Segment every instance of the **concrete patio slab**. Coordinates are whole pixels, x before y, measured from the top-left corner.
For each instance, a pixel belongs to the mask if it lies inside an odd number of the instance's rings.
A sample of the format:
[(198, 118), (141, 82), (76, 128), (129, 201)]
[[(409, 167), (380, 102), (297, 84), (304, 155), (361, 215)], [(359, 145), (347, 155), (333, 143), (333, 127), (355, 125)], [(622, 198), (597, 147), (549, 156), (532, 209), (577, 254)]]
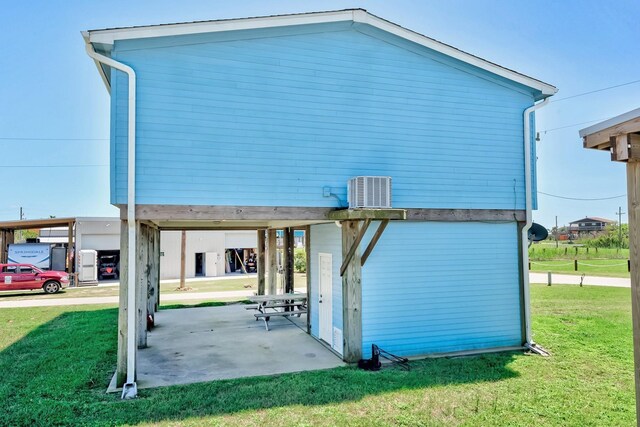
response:
[(156, 314), (156, 326), (148, 337), (148, 348), (138, 350), (138, 388), (146, 388), (245, 377), (260, 376), (339, 367), (345, 365), (339, 357), (306, 333), (306, 317), (292, 318), (277, 317), (270, 320), (270, 331), (266, 331), (262, 321), (256, 321), (251, 310), (246, 310), (243, 303), (229, 306), (163, 310)]

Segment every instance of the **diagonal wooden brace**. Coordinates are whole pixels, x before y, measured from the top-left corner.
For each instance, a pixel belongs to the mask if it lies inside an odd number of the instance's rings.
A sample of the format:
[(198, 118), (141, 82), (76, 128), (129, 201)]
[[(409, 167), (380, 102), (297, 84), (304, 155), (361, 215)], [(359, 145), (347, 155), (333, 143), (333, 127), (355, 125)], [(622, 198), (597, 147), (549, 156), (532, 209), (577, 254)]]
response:
[(368, 219), (364, 220), (364, 224), (360, 227), (359, 233), (357, 237), (353, 242), (347, 254), (344, 258), (340, 270), (340, 276), (342, 277), (344, 274), (355, 253), (363, 238), (372, 220), (368, 218)]
[(361, 266), (363, 266), (370, 255), (381, 236), (387, 226), (389, 222), (389, 219), (386, 219), (381, 222), (376, 231), (369, 244), (365, 250), (361, 258)]

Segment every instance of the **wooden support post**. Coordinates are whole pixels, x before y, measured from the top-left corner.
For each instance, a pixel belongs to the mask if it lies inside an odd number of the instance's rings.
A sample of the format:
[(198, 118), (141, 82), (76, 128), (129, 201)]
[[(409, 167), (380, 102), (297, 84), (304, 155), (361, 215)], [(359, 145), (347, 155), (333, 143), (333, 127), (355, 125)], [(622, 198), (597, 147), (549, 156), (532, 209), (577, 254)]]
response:
[(7, 230), (0, 230), (0, 263), (6, 263), (7, 247)]
[(273, 295), (277, 294), (277, 275), (278, 271), (277, 262), (277, 237), (275, 229), (267, 229), (268, 259), (268, 294)]
[(343, 262), (346, 260), (352, 249), (355, 245), (355, 251), (353, 252), (342, 277), (343, 330), (343, 358), (345, 362), (354, 363), (362, 358), (362, 314), (361, 310), (362, 302), (361, 273), (361, 261), (358, 245), (355, 244), (361, 232), (359, 225), (359, 221), (342, 221), (342, 246)]
[(153, 315), (157, 310), (157, 295), (159, 291), (159, 230), (153, 227), (149, 227), (149, 234), (148, 251), (147, 255), (149, 268), (147, 306), (147, 310), (148, 314)]
[(574, 271), (578, 271), (578, 260), (576, 259), (574, 259)]
[(0, 237), (2, 238), (2, 246), (0, 249), (0, 263), (8, 263), (8, 246), (14, 243), (15, 234), (13, 230), (2, 230)]
[(284, 266), (284, 293), (292, 293), (294, 289), (293, 260), (294, 250), (293, 252), (294, 239), (293, 237), (294, 233), (292, 228), (284, 228), (283, 250), (284, 258), (283, 262)]
[[(629, 242), (631, 269), (630, 273), (631, 283), (632, 307), (633, 341), (634, 349), (634, 366), (636, 397), (636, 414), (640, 416), (640, 257), (640, 165), (640, 161), (629, 161), (627, 164), (627, 184), (628, 206), (629, 234)], [(640, 425), (640, 417), (637, 418), (638, 425)]]
[(150, 227), (137, 221), (136, 222), (136, 290), (136, 319), (137, 323), (136, 330), (136, 341), (138, 349), (147, 347), (147, 313), (149, 290), (150, 283), (149, 278), (150, 273), (149, 254), (149, 241)]
[(120, 273), (118, 327), (117, 362), (116, 373), (116, 383), (119, 388), (126, 382), (127, 368), (127, 317), (128, 301), (127, 297), (128, 275), (128, 235), (127, 220), (121, 220), (120, 245)]
[(186, 271), (185, 273), (186, 264), (185, 266), (186, 252), (186, 230), (182, 230), (181, 237), (181, 253), (180, 258), (180, 286), (179, 284), (180, 289), (185, 289), (185, 279)]
[[(306, 270), (305, 274), (306, 276), (306, 288), (307, 298), (309, 298), (311, 294), (311, 258), (310, 233), (311, 227), (306, 225), (304, 232), (305, 232), (304, 240), (305, 239)], [(311, 334), (311, 325), (310, 321), (311, 317), (311, 308), (312, 304), (307, 303), (307, 314), (306, 316), (307, 320), (306, 325), (307, 329), (307, 333)]]
[(73, 258), (74, 246), (74, 238), (73, 240), (74, 232), (74, 222), (68, 222), (68, 234), (67, 257), (67, 271), (69, 274), (73, 273), (73, 265), (72, 265), (74, 257)]
[(265, 230), (257, 230), (257, 265), (258, 287), (258, 295), (265, 295), (265, 272), (266, 268), (265, 263)]

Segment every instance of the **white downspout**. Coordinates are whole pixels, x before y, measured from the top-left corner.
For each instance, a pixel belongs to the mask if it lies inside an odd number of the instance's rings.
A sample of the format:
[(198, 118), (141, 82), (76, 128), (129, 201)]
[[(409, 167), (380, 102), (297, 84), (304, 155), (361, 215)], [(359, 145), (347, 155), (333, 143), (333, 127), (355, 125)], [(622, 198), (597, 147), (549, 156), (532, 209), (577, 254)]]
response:
[(127, 205), (128, 249), (127, 304), (127, 370), (126, 383), (123, 387), (122, 399), (134, 398), (137, 394), (137, 386), (135, 381), (136, 345), (136, 305), (135, 291), (136, 261), (135, 250), (136, 246), (135, 201), (135, 176), (136, 112), (136, 74), (132, 68), (103, 55), (97, 53), (94, 49), (92, 44), (87, 39), (86, 46), (87, 54), (96, 61), (128, 74), (128, 165), (127, 180), (128, 184)]
[(532, 224), (532, 199), (531, 158), (531, 133), (530, 114), (548, 103), (551, 98), (546, 98), (545, 100), (524, 110), (524, 152), (525, 174), (525, 196), (526, 222), (522, 230), (522, 235), (521, 239), (522, 247), (522, 259), (523, 281), (525, 328), (525, 346), (529, 347), (535, 344), (532, 340), (531, 323), (530, 297), (528, 263), (529, 259), (528, 254), (528, 232)]

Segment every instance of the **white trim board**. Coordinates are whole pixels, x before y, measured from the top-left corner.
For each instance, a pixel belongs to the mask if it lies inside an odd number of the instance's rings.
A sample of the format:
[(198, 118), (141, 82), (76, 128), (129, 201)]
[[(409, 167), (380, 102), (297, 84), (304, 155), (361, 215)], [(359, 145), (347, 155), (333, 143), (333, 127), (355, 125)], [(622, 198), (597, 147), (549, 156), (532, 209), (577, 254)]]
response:
[(580, 137), (584, 137), (618, 125), (620, 124), (640, 117), (640, 108), (628, 112), (585, 128), (579, 131)]
[(245, 18), (194, 22), (93, 30), (83, 33), (86, 43), (112, 45), (117, 40), (127, 40), (196, 34), (302, 25), (349, 21), (369, 25), (469, 64), (520, 84), (540, 91), (544, 97), (550, 96), (558, 92), (554, 86), (501, 66), (405, 28), (371, 14), (363, 9), (349, 9), (345, 10)]

